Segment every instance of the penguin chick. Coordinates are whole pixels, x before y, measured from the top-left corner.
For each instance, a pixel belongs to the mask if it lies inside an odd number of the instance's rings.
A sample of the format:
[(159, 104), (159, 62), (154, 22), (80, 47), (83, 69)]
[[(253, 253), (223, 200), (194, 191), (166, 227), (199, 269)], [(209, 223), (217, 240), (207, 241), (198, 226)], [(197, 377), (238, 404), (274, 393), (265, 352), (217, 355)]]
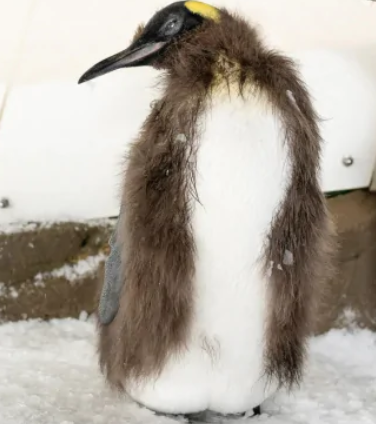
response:
[[(301, 381), (314, 304), (322, 283), (330, 274), (333, 233), (324, 198), (318, 186), (321, 144), (318, 120), (306, 88), (290, 59), (264, 45), (255, 29), (239, 16), (197, 1), (173, 3), (155, 14), (127, 49), (95, 65), (80, 78), (81, 83), (121, 68), (149, 65), (163, 71), (163, 93), (153, 106), (129, 152), (126, 162), (122, 194), (121, 219), (116, 232), (116, 247), (120, 253), (120, 287), (115, 309), (105, 323), (100, 324), (100, 362), (109, 382), (125, 391), (136, 401), (158, 412), (175, 414), (213, 411), (222, 414), (237, 414), (252, 410), (280, 388), (290, 389)], [(105, 285), (117, 279), (111, 276)]]

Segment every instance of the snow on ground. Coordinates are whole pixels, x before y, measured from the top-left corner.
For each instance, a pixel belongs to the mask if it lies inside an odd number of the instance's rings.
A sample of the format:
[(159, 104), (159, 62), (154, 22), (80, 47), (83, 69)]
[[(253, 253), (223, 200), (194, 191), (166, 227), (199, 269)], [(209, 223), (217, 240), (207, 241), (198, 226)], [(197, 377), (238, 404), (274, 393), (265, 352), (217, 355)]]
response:
[[(92, 322), (84, 318), (80, 320), (66, 319), (47, 322), (35, 321), (2, 324), (0, 328), (0, 424), (165, 424), (174, 423), (172, 419), (157, 416), (111, 393), (105, 385), (97, 367), (95, 345), (95, 327)], [(311, 341), (310, 358), (306, 379), (301, 389), (290, 397), (282, 395), (267, 404), (267, 413), (255, 419), (249, 419), (249, 423), (286, 424), (376, 424), (376, 334), (363, 330), (336, 330)]]

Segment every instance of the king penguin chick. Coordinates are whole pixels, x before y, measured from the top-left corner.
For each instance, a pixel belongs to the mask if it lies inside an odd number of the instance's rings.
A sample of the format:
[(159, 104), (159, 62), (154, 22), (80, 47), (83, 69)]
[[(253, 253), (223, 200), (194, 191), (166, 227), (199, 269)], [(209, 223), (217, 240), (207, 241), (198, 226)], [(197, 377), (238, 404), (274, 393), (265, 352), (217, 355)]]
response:
[(281, 388), (291, 389), (301, 381), (314, 303), (322, 281), (328, 276), (333, 233), (319, 181), (321, 142), (318, 121), (307, 90), (291, 60), (264, 45), (255, 29), (239, 16), (200, 2), (175, 2), (157, 12), (145, 26), (141, 27), (127, 49), (98, 63), (80, 78), (81, 83), (120, 68), (150, 66), (162, 71), (163, 93), (155, 102), (127, 156), (122, 193), (121, 211), (109, 261), (114, 261), (104, 287), (110, 311), (106, 318), (100, 314), (100, 364), (109, 382), (122, 389), (138, 403), (157, 412), (169, 414), (193, 414), (208, 410), (220, 414), (241, 414), (250, 412)]

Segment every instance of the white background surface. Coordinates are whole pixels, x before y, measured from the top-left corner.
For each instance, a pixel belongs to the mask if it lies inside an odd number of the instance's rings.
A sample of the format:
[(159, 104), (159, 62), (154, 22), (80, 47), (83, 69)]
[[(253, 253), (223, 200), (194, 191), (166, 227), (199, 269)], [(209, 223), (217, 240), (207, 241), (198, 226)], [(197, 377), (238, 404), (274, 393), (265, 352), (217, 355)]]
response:
[[(146, 69), (118, 71), (84, 86), (75, 84), (80, 75), (97, 61), (126, 47), (138, 23), (149, 19), (158, 6), (166, 4), (163, 0), (148, 0), (131, 4), (122, 0), (79, 0), (0, 0), (0, 84), (7, 85), (9, 91), (0, 128), (0, 197), (8, 197), (13, 207), (0, 211), (0, 223), (33, 220), (84, 219), (117, 215), (122, 161), (128, 144), (136, 134), (154, 96), (152, 89), (156, 72)], [(311, 89), (317, 109), (324, 120), (322, 126), (325, 142), (322, 187), (327, 191), (369, 186), (376, 156), (376, 8), (376, 3), (366, 0), (268, 0), (225, 0), (212, 3), (240, 11), (260, 26), (268, 42), (302, 60), (302, 72)], [(342, 164), (342, 157), (352, 155), (355, 160), (353, 167), (345, 168)]]

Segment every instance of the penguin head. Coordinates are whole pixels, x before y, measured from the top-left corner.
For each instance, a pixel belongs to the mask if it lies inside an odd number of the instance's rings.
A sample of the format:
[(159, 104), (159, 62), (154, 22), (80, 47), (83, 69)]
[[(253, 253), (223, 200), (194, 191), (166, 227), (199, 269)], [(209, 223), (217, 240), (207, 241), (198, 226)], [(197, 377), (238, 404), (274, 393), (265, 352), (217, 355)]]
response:
[(133, 41), (128, 48), (114, 55), (99, 62), (82, 75), (79, 80), (79, 84), (121, 68), (141, 66), (149, 66), (158, 67), (165, 54), (173, 54), (168, 48), (175, 43), (194, 31), (199, 29), (205, 22), (218, 22), (220, 19), (220, 11), (214, 7), (198, 1), (188, 0), (173, 3), (157, 12), (144, 27), (140, 26)]

